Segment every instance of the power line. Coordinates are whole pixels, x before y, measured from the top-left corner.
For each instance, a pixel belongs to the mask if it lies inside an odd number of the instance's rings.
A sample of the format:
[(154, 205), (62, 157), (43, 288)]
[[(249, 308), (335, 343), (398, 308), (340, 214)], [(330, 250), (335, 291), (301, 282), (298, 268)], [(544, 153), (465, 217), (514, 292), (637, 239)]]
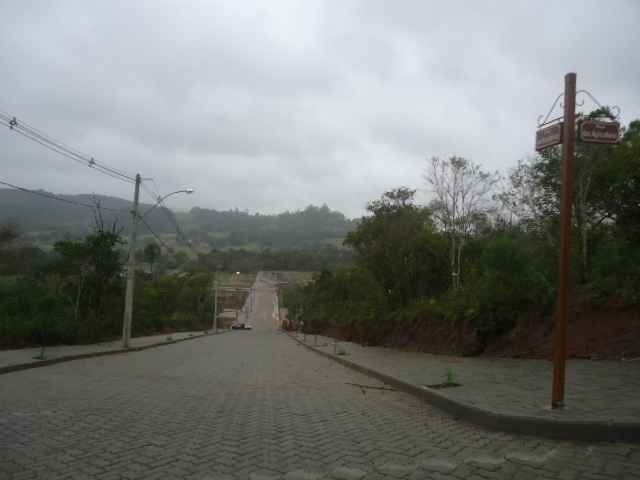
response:
[(24, 131), (30, 135), (38, 138), (46, 143), (53, 145), (54, 147), (64, 151), (72, 156), (81, 163), (86, 164), (95, 168), (103, 169), (114, 174), (133, 181), (134, 178), (121, 172), (96, 161), (90, 155), (83, 153), (59, 140), (57, 140), (22, 120), (18, 121), (17, 117), (8, 115), (4, 112), (0, 111), (0, 118), (9, 123), (9, 128), (18, 131)]
[(160, 197), (159, 193), (157, 192), (152, 192), (149, 188), (144, 182), (144, 179), (141, 183), (141, 185), (143, 189), (148, 196), (153, 199), (154, 202), (157, 202)]
[(173, 225), (175, 230), (176, 230), (177, 234), (193, 253), (197, 256), (198, 254), (192, 246), (191, 240), (186, 237), (182, 230), (180, 225), (175, 217), (174, 213), (165, 205), (163, 201), (160, 202), (161, 210)]
[(154, 187), (152, 187), (154, 190), (156, 194), (156, 195), (160, 196), (159, 191), (159, 189), (157, 183), (156, 183), (154, 178), (153, 178), (148, 179), (152, 182)]
[(0, 124), (6, 126), (11, 130), (57, 153), (78, 163), (91, 168), (103, 174), (119, 180), (128, 182), (135, 183), (135, 178), (120, 171), (95, 160), (92, 156), (88, 155), (57, 140), (25, 122), (0, 110)]
[[(145, 191), (150, 197), (154, 198), (154, 201), (161, 197), (159, 190), (155, 181), (153, 178), (144, 178), (143, 181), (142, 186)], [(144, 182), (148, 181), (152, 183), (152, 186), (151, 184), (147, 184)]]
[[(0, 110), (0, 124), (36, 143), (62, 156), (82, 165), (87, 166), (102, 174), (121, 181), (136, 184), (135, 178), (99, 162), (92, 157), (56, 139), (36, 128), (12, 115)], [(184, 241), (194, 254), (198, 255), (191, 245), (191, 241), (185, 236), (179, 224), (164, 203), (156, 187), (155, 197), (146, 185), (142, 183), (144, 190), (158, 203), (165, 208), (161, 209), (175, 229), (178, 236)], [(65, 199), (52, 195), (12, 185), (3, 181), (2, 184), (30, 193), (76, 205), (92, 208), (98, 207)], [(150, 228), (147, 223), (142, 221), (163, 245), (168, 248)], [(106, 208), (102, 208), (106, 210), (122, 211)]]
[(19, 186), (15, 185), (11, 183), (0, 180), (0, 184), (10, 187), (14, 189), (35, 195), (54, 200), (83, 207), (89, 208), (94, 210), (98, 209), (102, 210), (118, 212), (128, 212), (128, 210), (108, 208), (109, 207), (103, 207), (98, 204), (89, 204), (72, 200), (54, 195), (44, 191), (38, 190), (34, 190)]
[(127, 177), (123, 177), (115, 174), (105, 167), (93, 165), (92, 163), (92, 159), (88, 160), (88, 161), (53, 143), (49, 143), (45, 140), (27, 131), (25, 131), (15, 128), (11, 122), (6, 122), (4, 119), (0, 118), (0, 124), (7, 126), (12, 130), (21, 135), (49, 149), (82, 165), (91, 167), (98, 172), (112, 178), (130, 183), (135, 183), (135, 181), (131, 180)]
[(172, 252), (172, 249), (165, 244), (164, 242), (153, 230), (142, 216), (138, 215), (138, 219), (144, 224), (147, 229), (156, 239), (167, 251)]

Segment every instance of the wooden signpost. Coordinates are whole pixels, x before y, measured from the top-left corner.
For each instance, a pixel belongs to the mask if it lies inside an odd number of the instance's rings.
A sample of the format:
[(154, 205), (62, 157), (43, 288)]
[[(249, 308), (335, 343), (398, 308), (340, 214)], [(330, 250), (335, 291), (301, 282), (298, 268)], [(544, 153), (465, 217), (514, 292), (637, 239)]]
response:
[[(576, 73), (569, 73), (565, 75), (564, 104), (563, 120), (555, 119), (556, 123), (542, 122), (536, 133), (536, 150), (541, 151), (552, 146), (562, 144), (562, 185), (560, 215), (560, 242), (556, 312), (556, 318), (553, 343), (553, 363), (552, 408), (564, 407), (566, 359), (567, 361), (567, 337), (571, 251), (571, 229), (574, 158), (576, 139)], [(583, 143), (613, 144), (619, 142), (620, 128), (619, 122), (588, 118), (580, 121), (578, 129), (578, 139)], [(581, 91), (590, 97), (602, 108), (589, 92)], [(560, 97), (554, 103), (547, 117), (551, 114)]]
[(565, 77), (564, 104), (562, 186), (560, 220), (560, 243), (558, 281), (556, 323), (554, 333), (554, 359), (552, 397), (552, 408), (564, 407), (565, 376), (567, 353), (567, 342), (569, 285), (571, 234), (571, 221), (573, 182), (573, 169), (575, 142), (575, 111), (576, 89), (576, 73), (568, 73)]

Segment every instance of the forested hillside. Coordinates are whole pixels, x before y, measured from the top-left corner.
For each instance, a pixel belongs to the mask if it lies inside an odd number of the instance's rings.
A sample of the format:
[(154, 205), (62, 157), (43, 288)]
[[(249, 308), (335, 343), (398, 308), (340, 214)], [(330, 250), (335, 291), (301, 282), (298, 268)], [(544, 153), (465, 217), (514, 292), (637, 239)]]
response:
[(218, 211), (210, 209), (193, 208), (185, 220), (193, 234), (209, 235), (209, 244), (213, 247), (221, 247), (251, 243), (269, 247), (281, 247), (308, 246), (332, 240), (340, 242), (355, 226), (355, 222), (348, 219), (340, 212), (330, 210), (327, 205), (321, 207), (309, 206), (303, 210), (286, 212), (276, 215), (251, 214), (239, 211)]
[[(45, 242), (48, 238), (52, 242), (69, 234), (73, 236), (83, 236), (91, 232), (95, 222), (94, 211), (82, 205), (99, 205), (105, 223), (112, 225), (115, 220), (118, 227), (123, 229), (123, 233), (127, 233), (130, 223), (131, 201), (115, 197), (89, 194), (71, 195), (52, 194), (46, 191), (37, 191), (40, 195), (12, 189), (0, 189), (0, 225), (13, 224), (23, 233), (38, 233)], [(157, 208), (145, 219), (156, 232), (172, 232), (173, 223), (170, 219), (176, 215), (170, 210)], [(140, 212), (146, 212), (152, 205), (140, 203)], [(66, 202), (52, 200), (48, 195), (53, 195), (66, 201)]]
[[(174, 212), (165, 208), (156, 208), (144, 219), (157, 234), (176, 234), (176, 224), (190, 241), (199, 243), (205, 248), (245, 247), (252, 248), (270, 247), (281, 248), (318, 246), (328, 243), (337, 245), (356, 224), (339, 212), (331, 210), (325, 205), (320, 207), (309, 206), (302, 210), (286, 212), (274, 215), (254, 214), (237, 210), (222, 211), (195, 207), (189, 212)], [(51, 244), (69, 235), (82, 237), (90, 232), (95, 222), (93, 211), (75, 203), (94, 205), (99, 203), (105, 223), (111, 224), (115, 221), (124, 234), (128, 233), (131, 204), (129, 200), (106, 196), (82, 195), (57, 195), (70, 203), (64, 203), (30, 193), (11, 189), (0, 189), (0, 224), (13, 224), (23, 233)], [(144, 213), (153, 206), (148, 204), (140, 204), (140, 212)], [(43, 191), (42, 195), (50, 195)]]

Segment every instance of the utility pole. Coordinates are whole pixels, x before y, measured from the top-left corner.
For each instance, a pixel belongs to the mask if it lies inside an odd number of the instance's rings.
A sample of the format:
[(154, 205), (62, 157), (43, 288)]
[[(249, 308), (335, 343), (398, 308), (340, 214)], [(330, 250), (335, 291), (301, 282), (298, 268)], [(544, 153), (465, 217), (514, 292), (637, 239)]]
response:
[(214, 282), (214, 333), (218, 334), (218, 295), (217, 282), (218, 281)]
[(573, 190), (573, 170), (575, 143), (575, 114), (576, 92), (576, 73), (568, 73), (565, 77), (563, 137), (563, 162), (562, 169), (563, 175), (561, 203), (559, 268), (558, 275), (557, 308), (554, 338), (554, 361), (552, 399), (552, 408), (560, 408), (564, 406), (565, 378), (567, 351), (568, 299), (570, 264), (572, 194)]
[(122, 337), (123, 343), (123, 348), (129, 348), (131, 333), (132, 316), (135, 276), (136, 262), (135, 258), (137, 235), (139, 195), (141, 180), (140, 174), (136, 174), (135, 181), (135, 189), (133, 207), (131, 212), (132, 216), (132, 220), (129, 244), (129, 252), (127, 268), (127, 277)]

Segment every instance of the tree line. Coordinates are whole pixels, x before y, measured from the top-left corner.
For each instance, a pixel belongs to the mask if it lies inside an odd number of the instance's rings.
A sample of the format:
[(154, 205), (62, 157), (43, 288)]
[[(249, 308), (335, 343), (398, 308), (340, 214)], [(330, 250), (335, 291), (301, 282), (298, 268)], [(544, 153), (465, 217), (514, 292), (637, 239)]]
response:
[[(342, 240), (348, 231), (354, 228), (355, 222), (325, 205), (319, 206), (310, 205), (303, 209), (270, 215), (257, 213), (253, 214), (238, 209), (225, 211), (195, 207), (188, 212), (174, 212), (162, 206), (155, 208), (148, 204), (140, 204), (140, 212), (150, 212), (145, 217), (145, 221), (153, 231), (159, 234), (176, 234), (177, 225), (185, 237), (204, 248), (238, 248), (253, 244), (260, 248), (314, 248), (331, 240)], [(45, 197), (50, 193), (41, 191), (39, 195), (28, 192), (9, 189), (0, 189), (0, 224), (15, 224), (23, 234), (42, 245), (51, 245), (69, 237), (80, 239), (92, 231), (94, 221), (92, 210), (84, 207), (88, 204), (101, 208), (103, 217), (107, 223), (117, 222), (122, 226), (124, 235), (128, 233), (130, 213), (130, 201), (108, 196), (92, 195), (59, 195), (66, 202), (57, 202)], [(178, 244), (184, 244), (183, 236), (179, 235)]]
[[(9, 225), (0, 226), (0, 347), (84, 343), (117, 338), (121, 335), (124, 295), (126, 254), (118, 223), (106, 224), (98, 210), (93, 231), (83, 239), (69, 239), (56, 242), (51, 251), (46, 251), (21, 241), (17, 227)], [(134, 335), (167, 331), (207, 329), (212, 323), (211, 274), (179, 270), (179, 273), (167, 274), (169, 270), (186, 266), (190, 260), (183, 254), (161, 255), (157, 245), (151, 243), (135, 254), (145, 263), (137, 273), (133, 331)]]

